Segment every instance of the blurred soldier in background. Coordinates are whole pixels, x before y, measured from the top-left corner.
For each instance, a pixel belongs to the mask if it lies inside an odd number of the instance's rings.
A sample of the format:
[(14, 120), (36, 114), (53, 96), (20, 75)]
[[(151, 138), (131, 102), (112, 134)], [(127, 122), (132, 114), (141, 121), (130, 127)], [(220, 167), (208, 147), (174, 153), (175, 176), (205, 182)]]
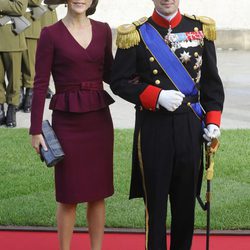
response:
[[(57, 22), (58, 18), (57, 17), (56, 8), (60, 5), (44, 5), (48, 8), (47, 9), (46, 13), (42, 16), (41, 21), (41, 27), (43, 28), (47, 26), (49, 26)], [(51, 98), (52, 98), (53, 93), (51, 89), (49, 87), (47, 93), (46, 98), (50, 99)]]
[(42, 28), (53, 24), (57, 22), (58, 18), (57, 17), (56, 8), (59, 6), (57, 5), (45, 5), (47, 8), (47, 10), (43, 16), (42, 15), (41, 22), (41, 26)]
[[(13, 1), (9, 0), (0, 1), (0, 125), (6, 124), (7, 127), (16, 127), (16, 108), (19, 103), (19, 92), (21, 85), (21, 63), (22, 51), (27, 50), (24, 33), (24, 29), (28, 27), (29, 24), (27, 20), (20, 16), (24, 14), (28, 4), (28, 0), (19, 0)], [(4, 106), (5, 101), (8, 104), (7, 117), (5, 117)], [(5, 73), (7, 75), (8, 85), (5, 81)]]
[(40, 36), (41, 28), (41, 17), (46, 13), (46, 8), (41, 5), (42, 0), (28, 0), (28, 7), (26, 10), (25, 17), (31, 22), (31, 26), (24, 32), (26, 40), (28, 50), (23, 51), (22, 58), (22, 82), (21, 93), (20, 104), (18, 108), (19, 110), (22, 109), (25, 113), (29, 113), (31, 108), (31, 103), (32, 99), (33, 89), (35, 66), (35, 57), (37, 42)]

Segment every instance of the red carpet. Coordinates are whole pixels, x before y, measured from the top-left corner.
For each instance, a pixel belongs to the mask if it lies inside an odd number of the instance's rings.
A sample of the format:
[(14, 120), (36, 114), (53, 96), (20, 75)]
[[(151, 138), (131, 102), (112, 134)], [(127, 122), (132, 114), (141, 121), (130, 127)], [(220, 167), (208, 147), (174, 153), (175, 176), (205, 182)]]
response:
[[(22, 232), (4, 231), (0, 231), (0, 249), (3, 250), (58, 250), (57, 234), (53, 232)], [(144, 250), (144, 234), (120, 234), (106, 233), (104, 239), (103, 250)], [(250, 250), (250, 236), (211, 236), (210, 250)], [(90, 250), (88, 236), (86, 233), (74, 233), (72, 244), (72, 250)], [(205, 236), (196, 236), (194, 237), (192, 250), (205, 250)]]

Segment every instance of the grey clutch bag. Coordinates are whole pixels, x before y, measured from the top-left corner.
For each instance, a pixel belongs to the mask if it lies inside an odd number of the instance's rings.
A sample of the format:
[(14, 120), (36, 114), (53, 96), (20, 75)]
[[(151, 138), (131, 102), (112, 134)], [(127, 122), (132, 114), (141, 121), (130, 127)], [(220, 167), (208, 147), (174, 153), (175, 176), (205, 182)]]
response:
[(41, 160), (45, 162), (48, 167), (51, 167), (55, 165), (62, 160), (63, 160), (64, 156), (64, 153), (62, 148), (55, 133), (48, 120), (46, 120), (42, 122), (42, 134), (44, 138), (48, 151), (45, 151), (41, 146), (40, 148), (40, 152)]

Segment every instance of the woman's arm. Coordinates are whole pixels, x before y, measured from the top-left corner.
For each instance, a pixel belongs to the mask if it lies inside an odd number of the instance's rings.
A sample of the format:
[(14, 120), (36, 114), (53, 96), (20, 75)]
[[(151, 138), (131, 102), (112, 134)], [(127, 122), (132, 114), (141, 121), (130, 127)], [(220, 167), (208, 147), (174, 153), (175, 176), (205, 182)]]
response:
[(41, 33), (40, 40), (39, 38), (36, 55), (35, 72), (35, 78), (34, 82), (33, 95), (31, 115), (31, 120), (30, 135), (36, 135), (41, 134), (42, 126), (42, 122), (45, 100), (47, 91), (49, 83), (51, 70), (53, 61), (54, 50), (54, 46), (52, 38), (48, 28), (44, 28)]
[(103, 81), (109, 84), (110, 82), (112, 66), (113, 62), (112, 45), (112, 33), (110, 28), (108, 24), (104, 24), (106, 25), (107, 32), (105, 52), (104, 63)]

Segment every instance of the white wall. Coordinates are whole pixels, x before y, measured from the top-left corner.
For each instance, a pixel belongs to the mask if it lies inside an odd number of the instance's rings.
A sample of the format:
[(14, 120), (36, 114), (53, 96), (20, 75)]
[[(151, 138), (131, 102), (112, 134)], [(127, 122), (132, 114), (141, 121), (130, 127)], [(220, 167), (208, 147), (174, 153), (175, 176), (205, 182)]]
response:
[[(204, 15), (209, 16), (215, 19), (217, 24), (217, 29), (231, 29), (235, 30), (240, 29), (250, 29), (250, 0), (237, 0), (239, 1), (231, 0), (180, 0), (180, 8), (182, 13), (185, 13), (199, 15)], [(126, 23), (130, 23), (144, 16), (151, 16), (153, 8), (153, 4), (151, 0), (99, 0), (99, 4), (96, 12), (93, 16), (93, 18), (99, 20), (108, 22), (112, 28), (114, 28), (121, 24)], [(60, 19), (66, 14), (66, 9), (62, 4), (58, 9), (58, 15)]]

